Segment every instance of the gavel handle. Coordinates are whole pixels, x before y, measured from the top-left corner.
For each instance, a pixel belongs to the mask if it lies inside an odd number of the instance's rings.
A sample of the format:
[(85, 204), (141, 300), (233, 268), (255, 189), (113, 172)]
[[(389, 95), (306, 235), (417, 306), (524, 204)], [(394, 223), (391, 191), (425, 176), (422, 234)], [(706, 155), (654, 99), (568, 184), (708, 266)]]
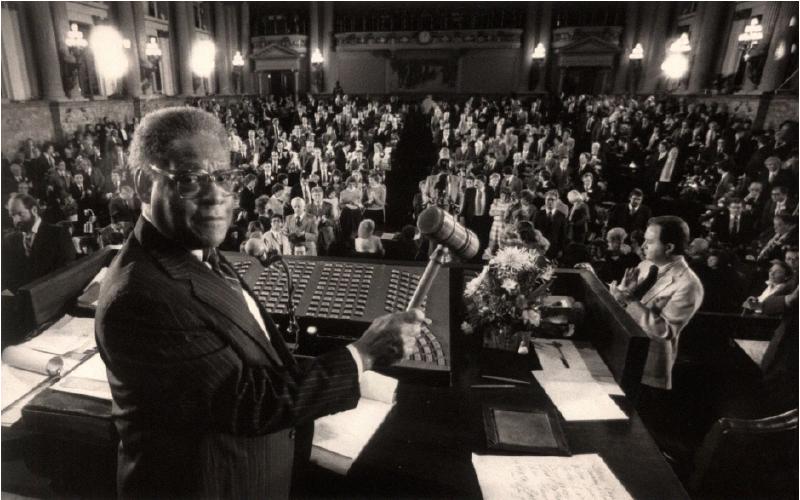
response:
[(425, 300), (430, 289), (435, 279), (437, 274), (449, 252), (447, 248), (440, 243), (431, 255), (427, 266), (407, 307), (406, 311), (416, 308), (420, 308)]

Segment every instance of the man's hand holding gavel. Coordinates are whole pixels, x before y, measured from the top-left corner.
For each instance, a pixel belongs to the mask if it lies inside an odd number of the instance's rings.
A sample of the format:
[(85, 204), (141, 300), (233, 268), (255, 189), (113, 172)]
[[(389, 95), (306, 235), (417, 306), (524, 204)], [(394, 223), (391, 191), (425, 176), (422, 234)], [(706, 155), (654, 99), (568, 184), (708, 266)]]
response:
[(365, 370), (389, 366), (395, 362), (412, 353), (423, 322), (429, 323), (420, 309), (413, 309), (405, 312), (389, 314), (376, 318), (362, 336), (352, 344), (359, 352)]

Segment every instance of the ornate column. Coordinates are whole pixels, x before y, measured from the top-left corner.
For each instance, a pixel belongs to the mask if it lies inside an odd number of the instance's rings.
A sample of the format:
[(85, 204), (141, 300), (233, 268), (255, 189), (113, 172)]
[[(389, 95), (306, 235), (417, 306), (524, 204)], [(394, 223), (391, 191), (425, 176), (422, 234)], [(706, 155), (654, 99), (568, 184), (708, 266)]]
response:
[(250, 11), (248, 2), (242, 2), (240, 5), (241, 11), (240, 42), (241, 50), (245, 63), (242, 69), (242, 76), (243, 90), (245, 94), (249, 94), (254, 93), (253, 76), (251, 69), (252, 63), (249, 58), (252, 54), (251, 48), (250, 31)]
[(530, 91), (532, 87), (531, 83), (531, 73), (533, 69), (533, 61), (531, 56), (536, 45), (537, 41), (537, 3), (529, 1), (527, 3), (524, 30), (522, 37), (521, 46), (519, 70), (519, 82), (518, 91), (523, 92)]
[(780, 8), (772, 31), (766, 34), (771, 37), (767, 51), (767, 57), (758, 90), (762, 92), (769, 92), (778, 88), (788, 76), (786, 72), (792, 57), (797, 57), (790, 54), (791, 42), (789, 35), (792, 29), (798, 29), (790, 26), (791, 19), (794, 17), (796, 25), (798, 13), (798, 4), (793, 2), (779, 2)]
[(538, 79), (535, 92), (540, 93), (547, 92), (549, 86), (547, 83), (549, 68), (555, 68), (554, 53), (552, 49), (551, 30), (552, 26), (552, 2), (545, 2), (541, 4), (540, 15), (540, 19), (537, 43), (542, 43), (546, 51), (546, 56), (539, 70)]
[(723, 29), (723, 19), (728, 8), (732, 8), (729, 2), (700, 2), (700, 9), (699, 13), (701, 22), (698, 36), (693, 36), (691, 40), (693, 47), (694, 58), (691, 63), (688, 89), (688, 93), (699, 93), (709, 87), (711, 77), (714, 73), (716, 66), (716, 59), (720, 53), (721, 40)]
[[(639, 2), (629, 2), (626, 4), (625, 25), (623, 35), (622, 51), (620, 57), (615, 77), (614, 90), (615, 93), (625, 93), (631, 91), (631, 87), (627, 84), (632, 80), (630, 73), (633, 69), (629, 56), (635, 44), (640, 42), (637, 40), (639, 23)], [(635, 93), (636, 89), (631, 92)]]
[(175, 29), (179, 67), (180, 94), (187, 96), (194, 95), (194, 90), (192, 70), (190, 66), (192, 35), (189, 29), (190, 27), (191, 17), (188, 9), (191, 8), (191, 4), (187, 2), (173, 2), (171, 4), (173, 9), (171, 18), (175, 21), (171, 24)]
[[(132, 5), (133, 23), (135, 31), (135, 36), (132, 40), (135, 44), (138, 50), (138, 59), (137, 64), (139, 68), (140, 76), (140, 89), (144, 79), (148, 81), (145, 93), (149, 95), (153, 94), (155, 87), (155, 80), (154, 71), (156, 69), (146, 56), (146, 47), (149, 40), (147, 35), (145, 21), (145, 3), (140, 1), (128, 2)], [(171, 68), (164, 68), (164, 71), (171, 71)]]
[(308, 66), (308, 87), (312, 93), (318, 93), (322, 90), (318, 84), (317, 71), (322, 68), (315, 69), (311, 61), (313, 55), (316, 50), (321, 50), (320, 43), (320, 33), (321, 29), (320, 22), (320, 12), (319, 1), (311, 1), (309, 7), (309, 41), (307, 54)]
[(336, 79), (333, 74), (332, 68), (334, 67), (333, 34), (334, 6), (331, 0), (326, 0), (322, 2), (323, 9), (322, 14), (321, 49), (324, 60), (323, 67), (324, 77), (324, 87), (323, 91), (326, 93), (332, 93)]
[(131, 97), (139, 97), (142, 92), (141, 84), (140, 61), (140, 54), (139, 56), (140, 45), (135, 23), (134, 16), (133, 2), (124, 1), (110, 4), (116, 8), (116, 15), (120, 30), (123, 37), (131, 41), (131, 46), (127, 53), (129, 66), (124, 79), (126, 94)]
[(37, 67), (41, 89), (42, 100), (66, 100), (61, 73), (61, 64), (59, 60), (57, 45), (50, 2), (27, 2), (21, 4), (26, 10), (26, 17), (31, 29), (36, 59), (38, 63)]
[(642, 42), (645, 48), (644, 78), (640, 86), (641, 93), (651, 93), (655, 91), (662, 76), (661, 65), (665, 59), (666, 36), (671, 16), (672, 2), (647, 2), (643, 6), (642, 18), (650, 21), (643, 24), (643, 33), (648, 34), (647, 40)]
[(214, 1), (214, 18), (215, 26), (214, 33), (216, 48), (217, 48), (215, 66), (218, 84), (217, 93), (223, 95), (227, 95), (231, 94), (231, 61), (230, 48), (228, 47), (227, 26), (226, 13), (222, 2)]

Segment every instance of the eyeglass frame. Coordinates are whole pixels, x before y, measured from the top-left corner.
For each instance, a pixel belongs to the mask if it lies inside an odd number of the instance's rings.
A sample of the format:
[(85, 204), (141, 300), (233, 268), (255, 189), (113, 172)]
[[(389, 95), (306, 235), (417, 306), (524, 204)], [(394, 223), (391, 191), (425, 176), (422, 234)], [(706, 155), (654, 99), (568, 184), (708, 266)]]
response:
[[(175, 184), (178, 195), (183, 199), (194, 199), (199, 197), (201, 192), (212, 183), (219, 185), (219, 181), (212, 180), (212, 176), (217, 175), (228, 175), (233, 174), (242, 177), (242, 172), (236, 169), (230, 169), (220, 172), (210, 173), (204, 170), (186, 170), (175, 173), (161, 168), (151, 163), (148, 167), (153, 171), (165, 177)], [(198, 181), (200, 188), (195, 195), (185, 195), (180, 192), (178, 185), (180, 181), (179, 178), (182, 175), (193, 175), (198, 176), (204, 179), (203, 181)], [(225, 192), (227, 196), (234, 196), (234, 191), (220, 186)]]

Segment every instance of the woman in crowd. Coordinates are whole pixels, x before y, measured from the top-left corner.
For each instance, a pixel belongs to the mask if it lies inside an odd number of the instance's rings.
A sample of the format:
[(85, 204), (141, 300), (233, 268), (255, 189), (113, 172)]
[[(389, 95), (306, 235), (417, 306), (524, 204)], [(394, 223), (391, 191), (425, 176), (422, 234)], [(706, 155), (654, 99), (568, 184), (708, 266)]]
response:
[(386, 188), (381, 181), (381, 176), (377, 173), (369, 174), (368, 181), (369, 183), (366, 189), (366, 201), (364, 205), (364, 217), (373, 220), (378, 230), (382, 231), (385, 223)]
[(500, 196), (494, 200), (489, 210), (489, 214), (492, 218), (492, 224), (489, 236), (489, 243), (486, 250), (487, 256), (493, 255), (496, 247), (498, 246), (499, 242), (505, 233), (507, 224), (506, 219), (507, 212), (511, 205), (511, 191), (505, 187), (500, 190)]
[(575, 243), (584, 243), (588, 230), (588, 225), (590, 218), (590, 213), (588, 207), (579, 191), (575, 190), (571, 190), (567, 195), (568, 202), (572, 205), (568, 218), (568, 236), (570, 240)]
[(346, 189), (341, 192), (339, 200), (340, 212), (340, 226), (344, 240), (348, 241), (352, 241), (355, 236), (356, 231), (362, 219), (362, 212), (363, 208), (362, 199), (363, 192), (359, 185), (359, 177), (354, 174), (349, 177), (346, 182)]
[(355, 241), (355, 252), (360, 255), (368, 254), (380, 257), (384, 256), (385, 252), (380, 238), (374, 235), (375, 227), (375, 222), (368, 218), (361, 221), (358, 227), (358, 235)]

